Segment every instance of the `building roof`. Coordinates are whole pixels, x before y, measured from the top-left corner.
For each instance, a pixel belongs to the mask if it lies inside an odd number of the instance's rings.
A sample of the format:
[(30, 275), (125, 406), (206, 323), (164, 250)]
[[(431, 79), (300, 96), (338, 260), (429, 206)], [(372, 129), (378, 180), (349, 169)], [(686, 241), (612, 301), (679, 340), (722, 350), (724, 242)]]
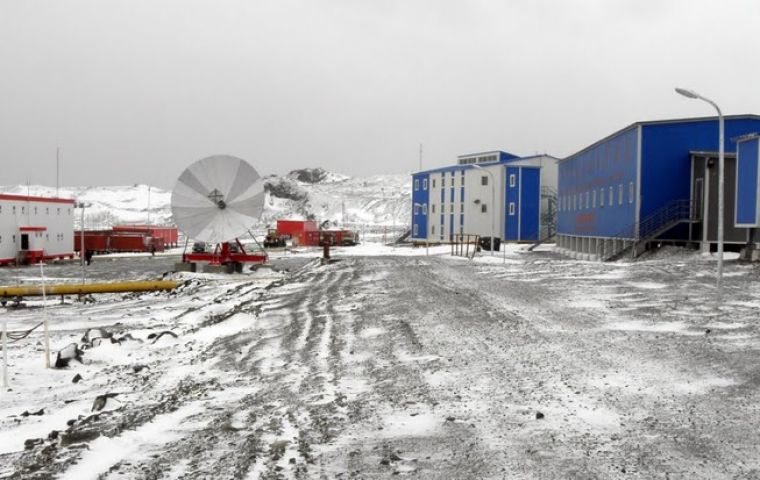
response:
[(518, 156), (509, 152), (499, 150), (495, 150), (493, 151), (486, 151), (480, 152), (461, 155), (456, 156), (458, 159), (467, 158), (475, 156), (481, 156), (491, 154), (506, 154), (507, 156), (514, 157), (518, 157)]
[(72, 204), (76, 203), (74, 199), (68, 199), (49, 197), (28, 196), (24, 195), (20, 195), (4, 194), (0, 193), (0, 200), (14, 201), (33, 202), (59, 203), (68, 204)]
[[(486, 167), (501, 164), (508, 164), (531, 159), (545, 157), (559, 161), (561, 159), (545, 154), (541, 154), (537, 155), (533, 155), (524, 157), (516, 157), (498, 161), (478, 164), (457, 164), (426, 170), (412, 172), (412, 175), (436, 173), (465, 170), (473, 168), (477, 168), (473, 165), (480, 167)], [(468, 157), (468, 155), (457, 157), (459, 158)]]
[[(643, 121), (635, 122), (597, 141), (574, 153), (560, 160), (560, 164), (601, 144), (613, 138), (630, 130), (643, 126), (666, 124), (683, 123), (710, 121), (718, 121), (718, 116), (710, 116), (708, 117), (697, 117), (659, 120)], [(760, 115), (750, 114), (741, 114), (739, 115), (732, 115), (724, 116), (724, 120), (747, 119), (751, 119), (760, 120)]]

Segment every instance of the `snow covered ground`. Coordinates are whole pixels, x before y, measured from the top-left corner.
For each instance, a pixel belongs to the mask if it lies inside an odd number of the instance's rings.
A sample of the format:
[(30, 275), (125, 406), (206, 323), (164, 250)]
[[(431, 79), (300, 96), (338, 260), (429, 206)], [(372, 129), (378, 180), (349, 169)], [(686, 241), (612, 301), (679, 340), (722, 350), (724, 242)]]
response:
[[(727, 261), (723, 302), (715, 308), (714, 259), (678, 249), (665, 249), (636, 262), (595, 263), (560, 258), (547, 247), (532, 253), (510, 244), (505, 255), (483, 253), (471, 260), (450, 256), (450, 247), (412, 248), (369, 244), (333, 250), (334, 263), (322, 266), (314, 249), (275, 253), (270, 268), (235, 275), (165, 274), (183, 282), (176, 292), (99, 296), (92, 302), (48, 300), (53, 351), (81, 341), (88, 328), (102, 328), (122, 342), (96, 341), (65, 369), (44, 369), (40, 329), (9, 347), (11, 387), (0, 392), (0, 478), (316, 478), (706, 478), (751, 478), (760, 474), (760, 374), (760, 329), (757, 325), (760, 290), (757, 266)], [(174, 256), (97, 257), (87, 275), (91, 280), (157, 278), (172, 269)], [(44, 314), (37, 299), (25, 307), (1, 311), (15, 333), (36, 325)], [(0, 284), (34, 282), (38, 269), (0, 269)], [(45, 271), (51, 281), (78, 281), (77, 265), (50, 265)]]

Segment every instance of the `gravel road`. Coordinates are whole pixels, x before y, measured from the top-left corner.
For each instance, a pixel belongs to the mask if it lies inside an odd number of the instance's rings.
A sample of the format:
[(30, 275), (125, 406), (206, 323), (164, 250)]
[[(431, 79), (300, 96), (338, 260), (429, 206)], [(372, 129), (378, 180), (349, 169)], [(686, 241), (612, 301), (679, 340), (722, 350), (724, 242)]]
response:
[(9, 478), (47, 478), (64, 472), (63, 478), (388, 478), (396, 476), (429, 479), (524, 478), (760, 478), (759, 382), (760, 338), (756, 321), (760, 287), (756, 267), (728, 264), (723, 307), (714, 309), (711, 265), (696, 255), (611, 264), (567, 261), (546, 252), (509, 259), (509, 263), (478, 264), (446, 257), (346, 256), (327, 266), (311, 262), (268, 286), (242, 280), (227, 289), (195, 282), (173, 297), (152, 294), (136, 298), (131, 311), (147, 306), (166, 309), (165, 327), (180, 332), (179, 341), (147, 358), (151, 369), (142, 376), (117, 375), (133, 365), (102, 368), (113, 378), (99, 388), (132, 392), (128, 399), (107, 413), (79, 416), (56, 437), (24, 451), (0, 455), (0, 461), (14, 466)]

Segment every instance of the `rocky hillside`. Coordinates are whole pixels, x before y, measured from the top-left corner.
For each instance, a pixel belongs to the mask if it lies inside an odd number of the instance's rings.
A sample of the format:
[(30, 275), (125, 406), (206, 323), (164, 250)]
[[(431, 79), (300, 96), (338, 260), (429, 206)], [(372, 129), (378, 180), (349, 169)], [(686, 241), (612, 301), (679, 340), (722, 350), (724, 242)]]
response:
[[(395, 223), (399, 229), (410, 223), (410, 205), (411, 185), (408, 174), (380, 175), (365, 177), (350, 177), (315, 168), (296, 170), (284, 176), (269, 176), (264, 179), (267, 197), (259, 228), (274, 224), (277, 219), (311, 219), (336, 225), (345, 224), (354, 228), (370, 229), (383, 226), (391, 227)], [(60, 197), (74, 198), (89, 204), (85, 212), (85, 223), (88, 228), (107, 228), (118, 223), (144, 223), (148, 221), (161, 224), (172, 223), (170, 204), (171, 191), (145, 185), (126, 186), (66, 187), (60, 189)], [(55, 188), (35, 185), (24, 186), (0, 186), (0, 192), (13, 194), (55, 196)], [(78, 228), (79, 216), (74, 220)]]

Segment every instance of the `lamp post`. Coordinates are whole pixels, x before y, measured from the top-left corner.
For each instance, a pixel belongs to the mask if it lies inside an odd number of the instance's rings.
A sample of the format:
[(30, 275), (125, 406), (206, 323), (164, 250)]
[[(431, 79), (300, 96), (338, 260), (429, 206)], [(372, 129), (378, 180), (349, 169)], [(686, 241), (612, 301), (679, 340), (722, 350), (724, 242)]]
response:
[(75, 207), (81, 209), (80, 232), (80, 259), (82, 274), (82, 284), (86, 283), (85, 282), (85, 245), (84, 234), (85, 236), (84, 227), (84, 218), (85, 208), (89, 205), (81, 201), (75, 203)]
[(719, 140), (718, 202), (717, 237), (718, 247), (717, 299), (719, 305), (722, 297), (722, 289), (724, 237), (724, 120), (722, 112), (718, 105), (713, 101), (700, 95), (694, 91), (681, 88), (675, 88), (676, 92), (688, 98), (701, 100), (707, 102), (715, 108), (718, 114), (719, 124)]
[(493, 174), (489, 170), (485, 169), (481, 166), (476, 164), (472, 164), (472, 167), (482, 171), (488, 174), (490, 178), (491, 190), (491, 207), (492, 211), (491, 218), (491, 229), (490, 248), (491, 256), (495, 255), (494, 254), (494, 248), (495, 226), (495, 217), (496, 213), (495, 202), (495, 183)]
[(429, 208), (422, 204), (415, 202), (413, 206), (418, 208), (427, 210), (422, 214), (426, 216), (425, 229), (425, 238), (426, 252), (426, 256), (430, 255), (429, 254), (428, 228), (427, 222), (430, 220)]

